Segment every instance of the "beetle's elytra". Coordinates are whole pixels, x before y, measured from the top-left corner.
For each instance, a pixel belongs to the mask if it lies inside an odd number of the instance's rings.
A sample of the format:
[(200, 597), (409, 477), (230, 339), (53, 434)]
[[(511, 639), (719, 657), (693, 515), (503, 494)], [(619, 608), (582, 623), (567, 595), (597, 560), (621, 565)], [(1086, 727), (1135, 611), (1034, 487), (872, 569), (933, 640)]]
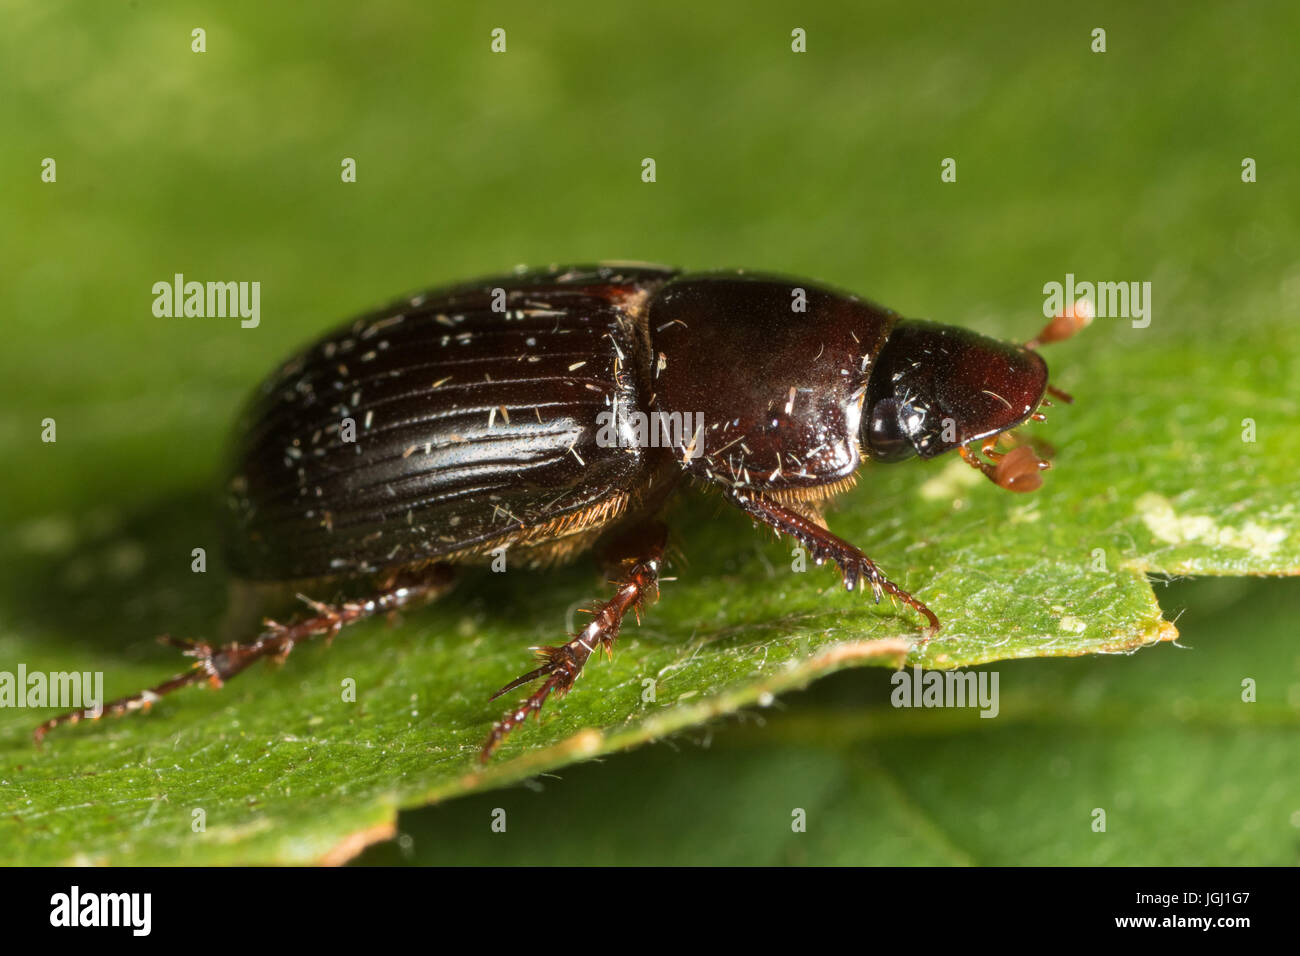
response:
[[(552, 693), (567, 692), (594, 649), (610, 650), (626, 613), (656, 598), (667, 535), (657, 516), (668, 496), (686, 483), (714, 487), (735, 507), (801, 544), (818, 564), (835, 562), (845, 587), (889, 594), (925, 617), (931, 634), (940, 622), (927, 606), (889, 581), (861, 550), (827, 531), (823, 504), (851, 484), (864, 458), (886, 463), (955, 450), (1003, 488), (1032, 491), (1046, 465), (1026, 444), (1001, 454), (993, 440), (1035, 416), (1049, 389), (1047, 365), (1034, 348), (1072, 333), (1080, 323), (1061, 316), (1026, 346), (1009, 345), (962, 329), (919, 321), (816, 284), (745, 272), (689, 274), (658, 266), (606, 264), (518, 272), (411, 296), (340, 327), (286, 362), (256, 390), (237, 428), (226, 491), (229, 562), (237, 576), (251, 582), (284, 582), (322, 596), (347, 586), (360, 597), (331, 604), (309, 601), (309, 613), (284, 625), (271, 621), (251, 640), (223, 645), (179, 641), (196, 665), (161, 685), (105, 706), (111, 715), (145, 708), (164, 693), (203, 680), (219, 685), (262, 657), (284, 657), (298, 641), (335, 633), (352, 621), (431, 600), (447, 590), (459, 565), (488, 562), (505, 549), (513, 566), (542, 567), (594, 549), (616, 569), (616, 592), (573, 639), (542, 650), (538, 666), (493, 695), (539, 680), (538, 688), (494, 726), (481, 754), (485, 757)], [(37, 728), (38, 741), (52, 727), (80, 719), (70, 713)]]

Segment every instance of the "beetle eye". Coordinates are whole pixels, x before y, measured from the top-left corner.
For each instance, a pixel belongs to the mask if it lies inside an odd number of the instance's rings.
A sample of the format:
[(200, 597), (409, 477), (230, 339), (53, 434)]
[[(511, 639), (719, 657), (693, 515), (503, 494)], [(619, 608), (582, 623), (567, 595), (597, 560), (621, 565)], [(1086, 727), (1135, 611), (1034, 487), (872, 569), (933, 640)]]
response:
[(874, 460), (884, 462), (894, 462), (903, 460), (915, 454), (915, 449), (900, 425), (899, 404), (894, 398), (883, 398), (875, 403), (872, 407), (866, 429), (866, 445), (869, 456)]

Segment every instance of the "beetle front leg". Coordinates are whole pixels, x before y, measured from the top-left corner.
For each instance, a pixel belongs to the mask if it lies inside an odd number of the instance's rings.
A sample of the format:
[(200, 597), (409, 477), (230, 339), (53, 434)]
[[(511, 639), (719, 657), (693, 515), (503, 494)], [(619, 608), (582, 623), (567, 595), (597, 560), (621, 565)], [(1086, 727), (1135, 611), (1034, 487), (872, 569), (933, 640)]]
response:
[(922, 602), (889, 581), (865, 553), (807, 518), (757, 493), (735, 489), (727, 491), (728, 499), (751, 517), (796, 540), (805, 547), (818, 565), (830, 560), (840, 568), (845, 588), (852, 591), (864, 580), (870, 583), (877, 603), (883, 593), (888, 593), (923, 615), (928, 620), (927, 637), (936, 632), (941, 625), (936, 615)]
[(570, 689), (591, 654), (600, 646), (612, 658), (612, 646), (619, 633), (623, 618), (630, 611), (639, 612), (642, 606), (657, 599), (659, 575), (662, 567), (667, 538), (666, 527), (657, 523), (639, 528), (615, 542), (606, 558), (619, 569), (612, 581), (618, 587), (613, 597), (594, 609), (592, 620), (568, 642), (562, 645), (537, 648), (540, 666), (510, 682), (491, 696), (490, 701), (539, 678), (545, 678), (542, 684), (527, 698), (495, 724), (480, 753), (480, 762), (486, 762), (496, 748), (513, 729), (525, 722), (530, 714), (538, 714), (550, 694), (563, 695)]

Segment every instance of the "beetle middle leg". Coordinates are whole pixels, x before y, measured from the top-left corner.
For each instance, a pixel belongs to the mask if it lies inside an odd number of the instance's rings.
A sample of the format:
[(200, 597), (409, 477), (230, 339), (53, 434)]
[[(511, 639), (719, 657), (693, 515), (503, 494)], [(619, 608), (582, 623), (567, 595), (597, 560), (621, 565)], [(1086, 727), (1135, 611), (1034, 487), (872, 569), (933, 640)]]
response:
[(637, 613), (644, 604), (653, 602), (658, 597), (658, 583), (667, 540), (667, 529), (661, 523), (639, 526), (614, 542), (605, 559), (619, 569), (613, 581), (618, 586), (614, 597), (593, 609), (593, 619), (566, 644), (537, 648), (540, 666), (510, 682), (491, 696), (492, 701), (516, 688), (540, 678), (545, 680), (534, 692), (495, 724), (480, 754), (480, 760), (485, 762), (505, 737), (532, 714), (538, 714), (550, 694), (563, 695), (570, 689), (591, 654), (600, 646), (612, 658), (612, 646), (619, 633), (623, 618), (630, 610)]
[(888, 593), (923, 615), (928, 622), (927, 634), (935, 633), (941, 626), (937, 616), (922, 602), (888, 580), (864, 552), (804, 516), (757, 493), (733, 490), (727, 492), (730, 500), (753, 518), (796, 540), (805, 547), (818, 565), (830, 559), (840, 568), (845, 589), (852, 591), (865, 581), (871, 585), (877, 604), (883, 593)]
[(450, 588), (454, 579), (453, 569), (444, 563), (416, 572), (396, 575), (384, 582), (377, 592), (363, 598), (330, 605), (299, 596), (314, 613), (288, 623), (281, 623), (268, 619), (263, 622), (264, 630), (252, 641), (215, 645), (202, 641), (178, 640), (166, 635), (159, 639), (164, 643), (180, 648), (185, 655), (197, 659), (193, 667), (156, 686), (107, 703), (98, 715), (75, 710), (47, 720), (35, 729), (33, 736), (38, 745), (53, 728), (103, 716), (120, 716), (149, 708), (162, 697), (188, 685), (205, 682), (216, 689), (260, 659), (284, 660), (297, 643), (321, 636), (331, 639), (345, 626), (372, 616), (391, 613), (432, 601)]

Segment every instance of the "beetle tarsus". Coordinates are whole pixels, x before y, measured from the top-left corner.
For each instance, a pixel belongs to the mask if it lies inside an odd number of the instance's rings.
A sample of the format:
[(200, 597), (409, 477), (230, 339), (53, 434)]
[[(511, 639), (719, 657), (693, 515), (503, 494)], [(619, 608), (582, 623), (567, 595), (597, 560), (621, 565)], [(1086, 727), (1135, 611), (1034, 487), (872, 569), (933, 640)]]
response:
[(623, 560), (621, 574), (616, 578), (617, 590), (613, 597), (594, 609), (592, 620), (566, 644), (539, 648), (538, 655), (541, 666), (515, 679), (492, 695), (490, 701), (541, 677), (546, 678), (542, 685), (495, 724), (480, 753), (480, 761), (485, 762), (511, 731), (525, 722), (530, 715), (540, 716), (541, 708), (552, 693), (562, 696), (570, 690), (591, 654), (600, 647), (610, 656), (624, 618), (629, 611), (639, 614), (641, 607), (657, 599), (659, 578), (666, 542), (666, 530), (661, 526), (654, 526), (640, 548), (642, 557)]

